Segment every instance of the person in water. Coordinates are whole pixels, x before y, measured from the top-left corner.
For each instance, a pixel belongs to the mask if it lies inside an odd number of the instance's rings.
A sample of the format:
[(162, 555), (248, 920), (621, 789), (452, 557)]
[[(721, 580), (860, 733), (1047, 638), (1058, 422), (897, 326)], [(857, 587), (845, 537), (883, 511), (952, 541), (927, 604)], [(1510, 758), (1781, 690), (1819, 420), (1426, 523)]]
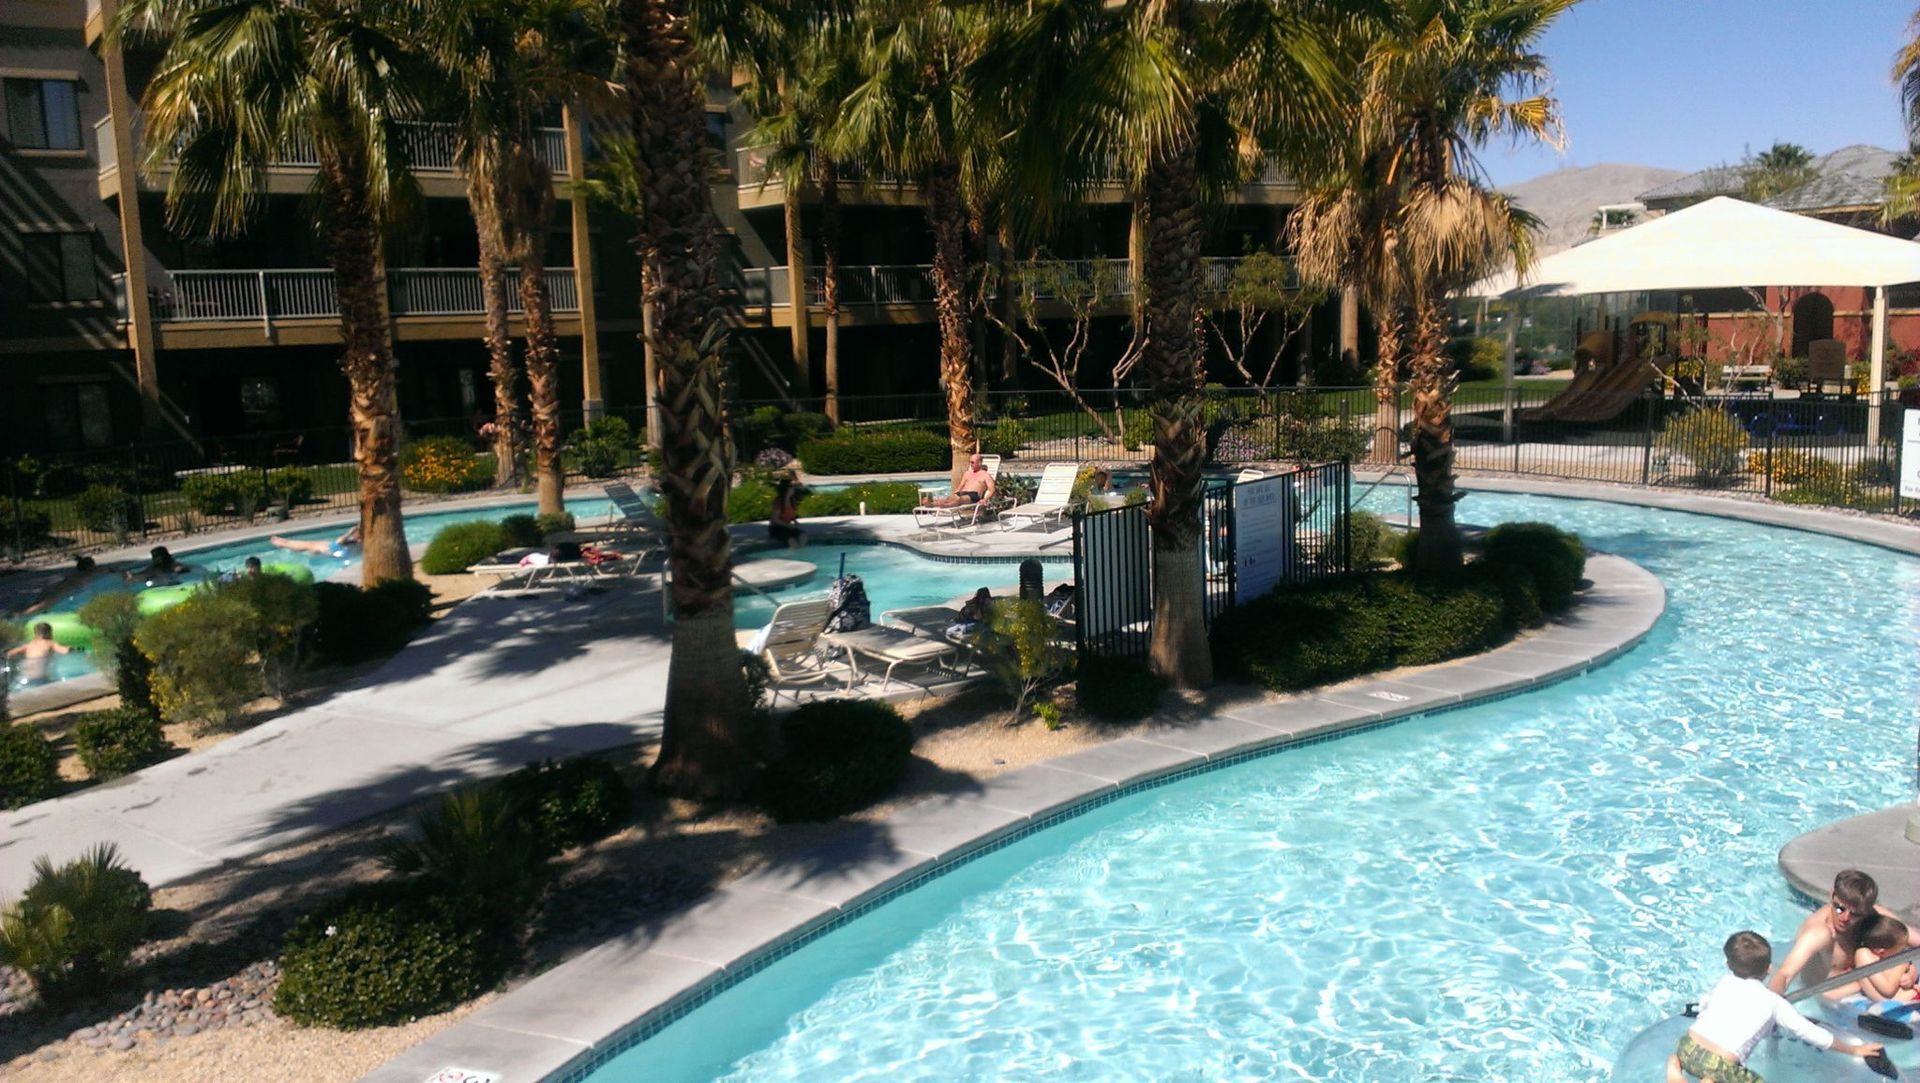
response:
[[(1855, 968), (1873, 965), (1909, 946), (1910, 929), (1899, 919), (1876, 913), (1870, 915), (1860, 923), (1858, 931), (1859, 948), (1852, 961)], [(1864, 976), (1852, 986), (1833, 992), (1830, 996), (1860, 995), (1875, 1001), (1912, 1002), (1920, 998), (1916, 985), (1920, 976), (1912, 962)]]
[(1882, 1046), (1876, 1043), (1836, 1044), (1835, 1034), (1805, 1018), (1785, 998), (1761, 982), (1772, 963), (1770, 943), (1756, 932), (1742, 930), (1728, 938), (1723, 949), (1730, 974), (1722, 978), (1700, 1003), (1698, 1015), (1667, 1061), (1667, 1083), (1686, 1083), (1689, 1076), (1714, 1083), (1765, 1083), (1764, 1078), (1745, 1065), (1757, 1045), (1777, 1027), (1818, 1049), (1865, 1058), (1881, 1052)]
[(770, 540), (790, 548), (799, 548), (805, 545), (806, 533), (798, 526), (799, 516), (798, 503), (801, 493), (801, 486), (790, 477), (784, 476), (778, 479), (770, 511), (768, 532)]
[(123, 573), (123, 578), (130, 583), (138, 581), (149, 587), (178, 584), (181, 576), (190, 572), (191, 568), (177, 560), (165, 546), (156, 546), (150, 552), (150, 560), (148, 564)]
[(19, 656), (20, 684), (31, 685), (45, 683), (50, 679), (50, 665), (52, 656), (72, 653), (72, 648), (54, 641), (53, 628), (49, 623), (41, 622), (34, 625), (33, 636), (25, 643), (14, 647), (5, 652), (8, 658)]
[[(1809, 982), (1817, 982), (1852, 968), (1860, 944), (1858, 940), (1859, 927), (1865, 918), (1876, 913), (1892, 918), (1895, 914), (1878, 904), (1878, 886), (1870, 875), (1857, 869), (1845, 869), (1836, 875), (1829, 901), (1817, 909), (1803, 921), (1790, 948), (1767, 984), (1774, 992), (1784, 994), (1796, 977), (1804, 977)], [(1909, 944), (1920, 948), (1920, 935), (1909, 929)]]
[(356, 524), (331, 541), (323, 539), (299, 539), (276, 535), (269, 538), (270, 543), (276, 547), (287, 550), (340, 558), (350, 555), (350, 550), (360, 545), (361, 539), (360, 527)]

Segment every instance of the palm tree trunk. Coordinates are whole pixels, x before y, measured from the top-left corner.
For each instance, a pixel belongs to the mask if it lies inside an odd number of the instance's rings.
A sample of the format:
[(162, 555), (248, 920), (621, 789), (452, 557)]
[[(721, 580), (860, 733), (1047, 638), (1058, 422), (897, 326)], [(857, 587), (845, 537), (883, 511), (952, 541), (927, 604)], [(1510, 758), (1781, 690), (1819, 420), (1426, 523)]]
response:
[(1448, 371), (1444, 351), (1446, 317), (1443, 294), (1436, 286), (1421, 289), (1416, 301), (1412, 390), (1413, 421), (1412, 444), (1420, 531), (1415, 559), (1416, 570), (1423, 575), (1447, 572), (1459, 568), (1463, 554), (1453, 509), (1460, 496), (1455, 489), (1453, 427), (1451, 421), (1451, 397), (1458, 376)]
[(1152, 668), (1175, 687), (1204, 688), (1213, 682), (1212, 658), (1205, 630), (1200, 513), (1206, 445), (1202, 413), (1203, 353), (1198, 333), (1202, 228), (1193, 141), (1190, 134), (1156, 151), (1144, 179), (1139, 208), (1145, 234), (1143, 314), (1149, 337), (1139, 366), (1147, 382), (1154, 447), (1150, 477), (1154, 599), (1150, 656)]
[(635, 139), (646, 183), (638, 239), (653, 317), (650, 344), (657, 360), (661, 461), (659, 476), (668, 524), (674, 622), (661, 747), (650, 776), (655, 786), (671, 794), (698, 799), (729, 797), (745, 792), (752, 776), (753, 742), (744, 682), (734, 635), (727, 506), (732, 465), (726, 418), (716, 243), (709, 189), (710, 166), (705, 123), (703, 71), (688, 30), (685, 0), (623, 0), (622, 16), (628, 38), (627, 71)]
[(825, 340), (823, 365), (824, 373), (825, 412), (830, 422), (838, 426), (841, 414), (839, 396), (839, 341), (840, 285), (839, 279), (841, 227), (837, 180), (834, 170), (829, 166), (824, 171), (819, 185), (822, 226), (822, 255), (823, 313)]
[(490, 169), (471, 168), (468, 183), (468, 201), (476, 226), (484, 317), (483, 339), (489, 355), (489, 374), (494, 390), (494, 428), (492, 441), (496, 462), (495, 486), (501, 488), (517, 488), (521, 482), (520, 471), (517, 374), (514, 359), (509, 319), (509, 286), (506, 273), (506, 244), (498, 185)]
[(1372, 454), (1373, 462), (1383, 466), (1394, 466), (1399, 459), (1398, 373), (1403, 332), (1402, 314), (1396, 301), (1382, 302), (1376, 317), (1377, 351), (1374, 384), (1376, 403), (1376, 418)]
[(412, 579), (412, 562), (404, 533), (398, 451), (400, 422), (379, 224), (363, 193), (369, 190), (365, 160), (334, 158), (322, 163), (328, 226), (328, 259), (334, 274), (343, 346), (341, 365), (349, 383), (351, 417), (355, 435), (354, 455), (360, 480), (363, 583), (370, 586), (387, 579)]
[(517, 239), (519, 262), (519, 289), (527, 339), (525, 363), (529, 383), (538, 506), (539, 513), (558, 515), (564, 511), (563, 494), (565, 481), (561, 453), (560, 397), (557, 372), (557, 349), (552, 310), (545, 278), (545, 247), (553, 205), (550, 173), (543, 167), (531, 171), (537, 183), (525, 193), (527, 218)]
[(973, 412), (975, 403), (966, 282), (966, 259), (967, 211), (960, 192), (958, 167), (949, 162), (930, 171), (923, 186), (927, 199), (926, 212), (935, 237), (932, 272), (939, 339), (939, 371), (946, 402), (952, 460), (951, 483), (956, 486), (977, 443)]

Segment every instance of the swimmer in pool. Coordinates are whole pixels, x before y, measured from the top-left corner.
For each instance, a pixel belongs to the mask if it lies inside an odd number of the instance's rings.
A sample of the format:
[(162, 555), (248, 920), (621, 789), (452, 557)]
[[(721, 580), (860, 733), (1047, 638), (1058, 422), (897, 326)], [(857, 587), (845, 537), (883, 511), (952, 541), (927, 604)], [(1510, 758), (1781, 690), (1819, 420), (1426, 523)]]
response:
[(27, 685), (46, 683), (50, 676), (50, 660), (53, 655), (71, 653), (72, 648), (54, 641), (52, 626), (44, 621), (34, 625), (33, 636), (28, 642), (12, 648), (6, 652), (7, 657), (19, 656), (21, 660), (19, 664), (21, 683)]
[(361, 540), (360, 527), (356, 524), (332, 541), (317, 539), (296, 539), (277, 535), (269, 538), (270, 543), (278, 548), (340, 558), (348, 556), (351, 548), (359, 545)]
[(178, 561), (165, 546), (156, 546), (150, 552), (150, 560), (147, 565), (124, 572), (123, 579), (130, 583), (138, 581), (149, 587), (174, 585), (180, 582), (180, 577), (193, 571), (190, 567)]

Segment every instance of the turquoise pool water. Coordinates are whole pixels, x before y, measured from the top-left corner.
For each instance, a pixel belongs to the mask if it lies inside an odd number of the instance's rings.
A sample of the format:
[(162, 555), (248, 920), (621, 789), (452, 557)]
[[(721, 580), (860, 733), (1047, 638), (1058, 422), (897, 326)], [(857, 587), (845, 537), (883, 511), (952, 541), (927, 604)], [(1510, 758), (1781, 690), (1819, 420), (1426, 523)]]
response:
[[(823, 593), (844, 564), (847, 573), (860, 576), (867, 592), (875, 620), (886, 610), (918, 606), (938, 605), (982, 587), (998, 588), (1018, 584), (1017, 563), (956, 563), (935, 561), (896, 546), (872, 544), (811, 545), (795, 550), (766, 550), (747, 557), (794, 559), (813, 563), (818, 570), (811, 579), (764, 595), (744, 588), (735, 589), (736, 628), (756, 628), (767, 624), (775, 604)], [(1071, 577), (1071, 560), (1063, 559), (1042, 561), (1048, 583)]]
[[(1778, 846), (1812, 825), (1911, 798), (1916, 720), (1920, 561), (1855, 544), (1752, 525), (1589, 502), (1474, 494), (1461, 507), (1467, 522), (1540, 519), (1580, 531), (1593, 546), (1642, 562), (1667, 582), (1671, 608), (1649, 640), (1612, 665), (1548, 689), (1307, 747), (1141, 792), (974, 861), (786, 957), (600, 1069), (596, 1081), (941, 1079), (1439, 1081), (1600, 1080), (1633, 1035), (1704, 991), (1722, 968), (1719, 945), (1729, 931), (1752, 926), (1783, 942), (1802, 912), (1775, 867)], [(1378, 491), (1386, 511), (1405, 505), (1402, 491)]]

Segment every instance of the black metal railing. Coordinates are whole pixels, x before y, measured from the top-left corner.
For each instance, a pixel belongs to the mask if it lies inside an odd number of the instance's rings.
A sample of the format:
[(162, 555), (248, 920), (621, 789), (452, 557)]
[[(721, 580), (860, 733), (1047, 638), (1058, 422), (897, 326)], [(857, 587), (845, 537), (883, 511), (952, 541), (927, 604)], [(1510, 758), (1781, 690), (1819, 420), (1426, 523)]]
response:
[[(1338, 460), (1269, 474), (1252, 471), (1235, 480), (1209, 485), (1202, 493), (1200, 515), (1200, 568), (1204, 614), (1208, 624), (1233, 606), (1280, 586), (1302, 584), (1346, 572), (1352, 567), (1347, 512), (1352, 490), (1349, 464)], [(1073, 519), (1073, 553), (1076, 588), (1077, 648), (1086, 656), (1137, 658), (1147, 654), (1152, 631), (1152, 543), (1146, 506), (1130, 505), (1082, 512)]]

